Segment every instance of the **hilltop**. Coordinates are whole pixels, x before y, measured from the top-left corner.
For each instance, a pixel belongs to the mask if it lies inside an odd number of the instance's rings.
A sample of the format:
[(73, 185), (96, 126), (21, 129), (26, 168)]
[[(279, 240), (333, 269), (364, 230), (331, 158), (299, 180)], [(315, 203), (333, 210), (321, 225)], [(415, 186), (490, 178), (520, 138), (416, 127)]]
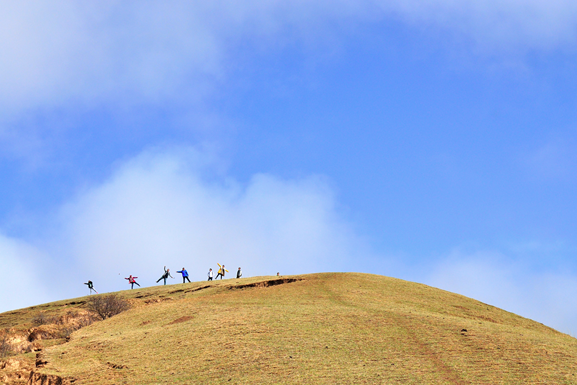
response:
[[(10, 384), (189, 384), (197, 383), (258, 384), (294, 383), (364, 384), (577, 384), (577, 340), (541, 324), (469, 298), (424, 285), (376, 275), (349, 273), (324, 273), (285, 277), (259, 277), (163, 286), (123, 291), (118, 294), (132, 303), (132, 309), (115, 316), (72, 331), (83, 324), (87, 296), (0, 314), (0, 327), (8, 328), (23, 352), (0, 362), (0, 380)], [(53, 319), (53, 323), (34, 327), (32, 321), (40, 318)]]

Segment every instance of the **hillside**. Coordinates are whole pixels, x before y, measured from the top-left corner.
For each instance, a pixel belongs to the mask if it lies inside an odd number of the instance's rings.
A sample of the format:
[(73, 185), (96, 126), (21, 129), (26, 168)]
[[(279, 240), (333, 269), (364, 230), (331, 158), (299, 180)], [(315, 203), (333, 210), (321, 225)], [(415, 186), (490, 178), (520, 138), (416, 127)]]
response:
[[(424, 285), (376, 275), (349, 273), (325, 273), (288, 277), (258, 277), (155, 287), (123, 291), (119, 294), (132, 302), (132, 309), (108, 319), (91, 324), (71, 333), (56, 331), (57, 325), (80, 325), (87, 297), (53, 303), (0, 314), (0, 328), (10, 328), (11, 335), (20, 335), (21, 349), (32, 351), (6, 358), (0, 366), (0, 380), (13, 384), (189, 384), (197, 383), (256, 384), (296, 383), (357, 384), (577, 384), (577, 340), (541, 324), (469, 298)], [(32, 328), (32, 319), (38, 320), (40, 312), (60, 321)]]

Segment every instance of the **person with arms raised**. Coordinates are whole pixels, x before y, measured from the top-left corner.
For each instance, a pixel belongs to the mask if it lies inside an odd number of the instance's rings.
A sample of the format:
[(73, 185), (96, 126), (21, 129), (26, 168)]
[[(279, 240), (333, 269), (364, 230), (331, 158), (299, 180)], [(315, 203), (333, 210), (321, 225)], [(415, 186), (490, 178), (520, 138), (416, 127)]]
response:
[(164, 267), (164, 274), (155, 282), (157, 283), (161, 281), (162, 280), (164, 280), (164, 285), (166, 285), (167, 278), (169, 277), (174, 279), (174, 277), (172, 277), (170, 273), (170, 269), (167, 269), (165, 265)]
[(134, 280), (139, 277), (134, 277), (131, 275), (127, 278), (124, 279), (128, 280), (131, 285), (131, 289), (133, 289), (134, 284), (138, 285), (140, 288), (140, 285)]

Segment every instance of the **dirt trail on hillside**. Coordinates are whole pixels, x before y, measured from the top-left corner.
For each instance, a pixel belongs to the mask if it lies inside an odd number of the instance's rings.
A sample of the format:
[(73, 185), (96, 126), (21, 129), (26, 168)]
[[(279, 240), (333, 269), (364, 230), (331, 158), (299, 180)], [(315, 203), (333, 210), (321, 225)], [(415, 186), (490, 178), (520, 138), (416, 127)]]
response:
[[(422, 341), (414, 331), (416, 328), (407, 317), (392, 312), (378, 311), (376, 313), (381, 317), (392, 321), (404, 330), (413, 343), (411, 346), (414, 350), (414, 355), (419, 356), (426, 357), (437, 370), (441, 378), (449, 384), (458, 385), (467, 385), (471, 383), (464, 380), (451, 368), (440, 359), (437, 353), (431, 350), (427, 344)], [(359, 305), (359, 304), (348, 301), (341, 295), (330, 289), (325, 284), (321, 284), (322, 288), (332, 301), (346, 307), (353, 308), (357, 311), (361, 310), (367, 312), (375, 313), (374, 309), (370, 309)]]
[(413, 346), (418, 348), (418, 353), (430, 360), (438, 370), (442, 378), (450, 384), (459, 385), (466, 385), (471, 383), (462, 379), (461, 379), (457, 373), (440, 359), (438, 354), (430, 349), (428, 345), (423, 342), (414, 331), (416, 329), (407, 318), (401, 315), (392, 313), (386, 314), (395, 321), (397, 325), (401, 326), (406, 332), (408, 337), (413, 341)]

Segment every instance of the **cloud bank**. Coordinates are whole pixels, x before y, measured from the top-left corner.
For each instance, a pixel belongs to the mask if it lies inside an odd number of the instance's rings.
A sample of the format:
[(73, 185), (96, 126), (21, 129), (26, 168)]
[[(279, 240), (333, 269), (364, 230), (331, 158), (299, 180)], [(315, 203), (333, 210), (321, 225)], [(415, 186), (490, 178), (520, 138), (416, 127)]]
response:
[(230, 72), (240, 48), (256, 50), (285, 43), (322, 40), (331, 35), (350, 32), (353, 25), (369, 22), (386, 23), (390, 17), (400, 18), (412, 25), (451, 31), (472, 39), (485, 46), (514, 47), (525, 49), (550, 49), (574, 45), (577, 31), (577, 3), (566, 0), (541, 1), (495, 0), (456, 1), (452, 0), (276, 1), (260, 1), (241, 3), (224, 0), (207, 2), (166, 1), (161, 3), (104, 1), (94, 3), (54, 1), (49, 4), (35, 1), (2, 3), (0, 15), (0, 103), (4, 111), (56, 108), (69, 103), (77, 107), (102, 103), (143, 103), (177, 99), (185, 94), (192, 99)]
[[(362, 25), (387, 25), (394, 21), (439, 37), (438, 41), (451, 51), (456, 41), (460, 51), (464, 46), (472, 50), (508, 55), (512, 52), (574, 50), (577, 32), (577, 3), (564, 0), (543, 1), (495, 0), (456, 1), (452, 0), (415, 0), (257, 1), (240, 3), (227, 0), (204, 2), (169, 1), (159, 2), (117, 1), (111, 0), (92, 3), (56, 0), (47, 4), (39, 1), (7, 2), (0, 5), (0, 140), (4, 154), (26, 159), (31, 152), (41, 160), (44, 149), (56, 146), (54, 136), (59, 134), (60, 142), (66, 142), (68, 130), (79, 130), (78, 116), (101, 109), (118, 112), (152, 106), (177, 112), (207, 109), (206, 104), (226, 88), (226, 83), (241, 67), (263, 53), (280, 49), (304, 49), (308, 58), (317, 55), (320, 47), (340, 45)], [(377, 46), (375, 50), (387, 50), (386, 46)], [(383, 28), (381, 33), (391, 33), (389, 28)]]

